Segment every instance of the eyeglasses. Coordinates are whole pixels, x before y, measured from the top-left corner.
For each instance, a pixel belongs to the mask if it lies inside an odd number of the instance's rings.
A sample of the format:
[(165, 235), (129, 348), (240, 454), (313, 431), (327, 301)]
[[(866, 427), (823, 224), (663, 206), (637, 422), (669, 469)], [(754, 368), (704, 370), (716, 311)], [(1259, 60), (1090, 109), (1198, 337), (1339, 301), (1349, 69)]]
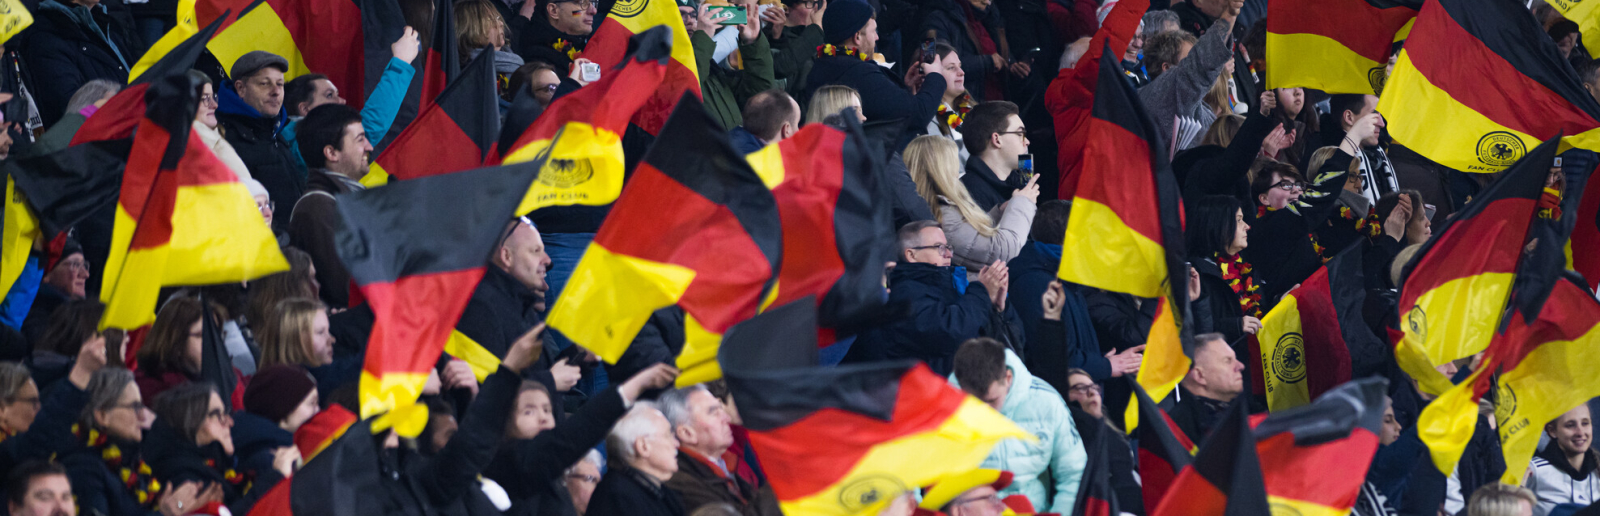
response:
[(1070, 393), (1074, 393), (1082, 395), (1086, 395), (1092, 393), (1100, 393), (1101, 389), (1099, 385), (1092, 383), (1084, 384), (1070, 386), (1068, 390)]
[(226, 421), (231, 415), (222, 409), (210, 409), (205, 414), (206, 419), (210, 420), (214, 419), (220, 422)]
[(256, 206), (262, 215), (267, 215), (275, 212), (275, 202), (269, 200), (264, 202), (257, 202)]
[(1002, 135), (1009, 134), (1013, 134), (1025, 138), (1027, 130), (1023, 127), (1018, 129), (1014, 131), (1002, 131), (997, 133)]
[(953, 251), (953, 247), (947, 244), (938, 244), (936, 245), (913, 247), (912, 250), (922, 250), (935, 249), (942, 254), (951, 254)]
[(108, 410), (121, 409), (126, 409), (138, 412), (144, 409), (144, 405), (140, 400), (122, 404), (116, 404), (109, 407)]
[(76, 269), (84, 271), (88, 271), (91, 269), (89, 260), (74, 260), (72, 261), (65, 261), (61, 262), (60, 266), (69, 268), (70, 269)]
[(37, 408), (41, 405), (40, 397), (36, 396), (31, 397), (22, 397), (9, 399), (7, 404), (25, 403), (31, 405), (35, 408)]
[(1004, 504), (998, 493), (994, 493), (987, 496), (962, 499), (959, 498), (951, 502), (951, 507), (975, 503), (984, 503), (993, 507), (999, 507), (1003, 508)]
[(566, 476), (566, 478), (581, 481), (590, 484), (597, 484), (601, 479), (597, 476), (578, 473), (571, 473)]
[(208, 105), (216, 105), (218, 102), (218, 97), (215, 95), (201, 95), (199, 99), (200, 103)]
[(570, 3), (575, 4), (582, 10), (587, 10), (593, 6), (592, 0), (557, 0), (557, 3)]
[(1284, 181), (1272, 186), (1276, 188), (1288, 191), (1297, 190), (1303, 190), (1310, 186), (1309, 183), (1296, 182), (1292, 181)]
[(1348, 176), (1347, 182), (1354, 182), (1364, 186), (1366, 183), (1366, 176), (1359, 174), (1353, 174)]

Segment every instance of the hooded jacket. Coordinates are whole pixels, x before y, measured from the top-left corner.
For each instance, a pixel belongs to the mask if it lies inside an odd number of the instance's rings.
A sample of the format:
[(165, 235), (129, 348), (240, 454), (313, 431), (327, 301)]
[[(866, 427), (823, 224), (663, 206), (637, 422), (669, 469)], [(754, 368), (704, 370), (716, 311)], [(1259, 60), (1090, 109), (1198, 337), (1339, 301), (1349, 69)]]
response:
[[(266, 188), (272, 201), (282, 210), (288, 209), (289, 213), (306, 188), (307, 172), (297, 166), (287, 141), (283, 139), (281, 131), (288, 118), (282, 110), (272, 115), (263, 115), (244, 101), (230, 84), (224, 84), (217, 90), (219, 106), (215, 114), (225, 139), (234, 149), (241, 160), (248, 165), (251, 176)], [(287, 228), (288, 217), (275, 217), (274, 224), (280, 230)]]
[(86, 7), (58, 0), (43, 0), (33, 14), (35, 20), (22, 47), (23, 57), (33, 74), (32, 93), (45, 126), (53, 126), (63, 117), (71, 97), (79, 87), (91, 80), (104, 79), (125, 85), (128, 80), (128, 70), (143, 53), (143, 49), (123, 21), (113, 16), (105, 5)]
[(242, 472), (259, 472), (272, 469), (273, 453), (275, 449), (294, 445), (292, 432), (279, 427), (277, 423), (259, 415), (245, 411), (236, 411), (233, 415), (233, 423), (231, 434), (235, 450), (234, 456), (238, 459), (238, 470)]
[[(1087, 454), (1071, 414), (1062, 396), (1046, 382), (1033, 376), (1015, 353), (1008, 349), (1006, 353), (1006, 366), (1012, 373), (1013, 381), (1000, 410), (1003, 415), (1037, 438), (1037, 443), (1029, 443), (1016, 439), (1009, 439), (999, 442), (980, 467), (1013, 472), (1015, 481), (1000, 492), (1000, 497), (1022, 493), (1038, 508), (1049, 508), (1048, 512), (1067, 514), (1072, 512), (1083, 471), (1087, 463)], [(1044, 481), (1047, 477), (1054, 482), (1054, 497), (1050, 498)], [(959, 383), (952, 374), (949, 381), (959, 389)]]
[(1533, 457), (1529, 467), (1530, 473), (1526, 487), (1533, 491), (1539, 502), (1535, 510), (1535, 516), (1544, 516), (1559, 504), (1574, 504), (1584, 507), (1595, 502), (1600, 494), (1600, 475), (1596, 475), (1597, 463), (1596, 452), (1591, 449), (1585, 451), (1584, 459), (1580, 469), (1573, 469), (1558, 444), (1553, 441)]

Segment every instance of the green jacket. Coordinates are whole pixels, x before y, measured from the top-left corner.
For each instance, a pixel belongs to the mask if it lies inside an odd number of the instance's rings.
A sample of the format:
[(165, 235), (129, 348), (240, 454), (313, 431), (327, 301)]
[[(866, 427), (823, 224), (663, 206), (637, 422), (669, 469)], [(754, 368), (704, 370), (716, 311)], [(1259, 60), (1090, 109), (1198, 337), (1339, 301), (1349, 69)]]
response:
[(742, 125), (742, 105), (751, 97), (760, 92), (774, 88), (773, 61), (770, 47), (764, 34), (758, 36), (752, 43), (739, 45), (739, 51), (743, 60), (744, 70), (730, 70), (712, 61), (716, 44), (706, 33), (697, 31), (692, 37), (704, 104), (707, 110), (722, 124), (725, 131)]
[(809, 25), (802, 27), (786, 27), (778, 40), (773, 43), (774, 65), (775, 78), (786, 82), (786, 90), (797, 99), (806, 86), (806, 76), (810, 69), (818, 48), (824, 44), (824, 33), (819, 25)]

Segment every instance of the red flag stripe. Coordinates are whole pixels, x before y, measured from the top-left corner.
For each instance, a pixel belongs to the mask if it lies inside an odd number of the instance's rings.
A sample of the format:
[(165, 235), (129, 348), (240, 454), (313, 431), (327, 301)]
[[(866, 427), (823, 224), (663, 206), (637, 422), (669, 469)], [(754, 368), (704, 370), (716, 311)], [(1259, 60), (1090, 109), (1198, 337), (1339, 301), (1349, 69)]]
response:
[[(1112, 209), (1130, 229), (1158, 243), (1163, 243), (1159, 213), (1143, 208), (1149, 205), (1156, 192), (1153, 175), (1146, 173), (1129, 173), (1114, 176), (1117, 181), (1091, 180), (1078, 183), (1075, 195), (1104, 205)], [(1084, 151), (1084, 170), (1117, 170), (1140, 171), (1149, 170), (1151, 156), (1148, 142), (1118, 124), (1091, 116), (1089, 123), (1089, 138)], [(1102, 174), (1093, 177), (1104, 179), (1113, 177)]]

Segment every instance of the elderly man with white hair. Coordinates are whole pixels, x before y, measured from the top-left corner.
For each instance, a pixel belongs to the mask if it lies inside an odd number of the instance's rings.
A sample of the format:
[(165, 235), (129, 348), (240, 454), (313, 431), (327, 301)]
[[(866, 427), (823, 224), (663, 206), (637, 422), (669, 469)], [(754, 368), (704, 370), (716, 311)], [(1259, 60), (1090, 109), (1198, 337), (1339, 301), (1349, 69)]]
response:
[(614, 427), (605, 440), (612, 467), (603, 477), (593, 493), (585, 516), (685, 516), (685, 511), (679, 495), (663, 485), (678, 470), (678, 440), (673, 436), (671, 424), (653, 402), (637, 402)]
[(702, 507), (715, 504), (726, 504), (737, 509), (743, 516), (783, 516), (777, 500), (770, 487), (741, 479), (733, 470), (737, 469), (737, 457), (727, 452), (734, 442), (730, 415), (723, 403), (702, 384), (664, 392), (657, 400), (657, 404), (672, 426), (673, 433), (680, 445), (677, 460), (677, 471), (665, 484), (667, 488), (678, 493), (686, 510), (691, 513)]

